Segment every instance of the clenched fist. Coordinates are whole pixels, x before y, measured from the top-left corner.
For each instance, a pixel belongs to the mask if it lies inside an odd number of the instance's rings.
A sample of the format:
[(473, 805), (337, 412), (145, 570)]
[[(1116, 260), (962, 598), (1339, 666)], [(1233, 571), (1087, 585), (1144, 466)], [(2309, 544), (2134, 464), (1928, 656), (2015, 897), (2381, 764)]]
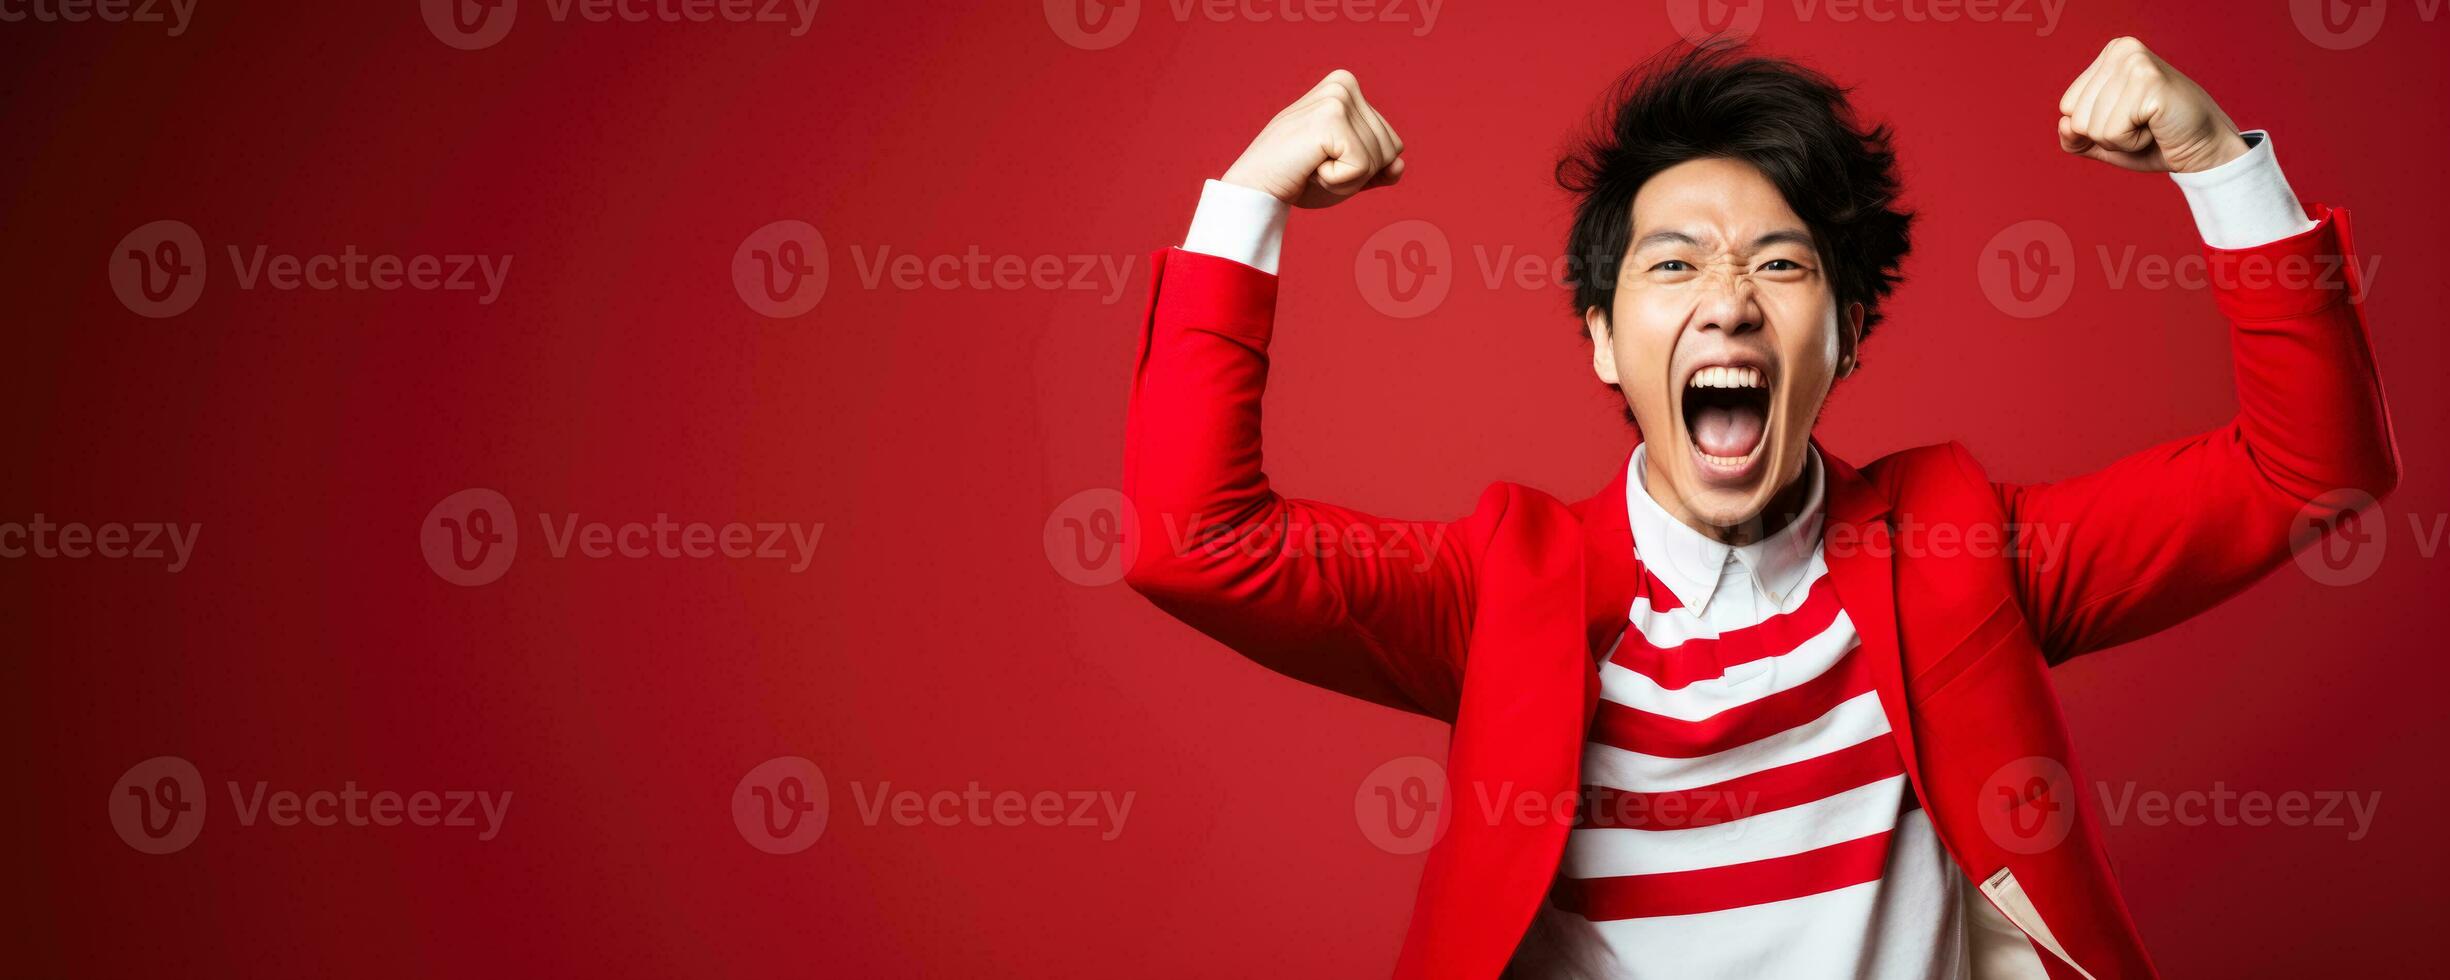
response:
[(2059, 101), (2058, 139), (2062, 150), (2131, 170), (2157, 172), (2195, 172), (2210, 169), (2244, 154), (2249, 148), (2232, 121), (2201, 87), (2180, 73), (2130, 36), (2111, 40), (2084, 72), (2070, 85)]
[(1380, 114), (1364, 100), (1356, 77), (1339, 68), (1274, 117), (1222, 177), (1225, 182), (1259, 190), (1296, 207), (1315, 208), (1329, 207), (1365, 189), (1396, 183), (1405, 170), (1402, 140)]

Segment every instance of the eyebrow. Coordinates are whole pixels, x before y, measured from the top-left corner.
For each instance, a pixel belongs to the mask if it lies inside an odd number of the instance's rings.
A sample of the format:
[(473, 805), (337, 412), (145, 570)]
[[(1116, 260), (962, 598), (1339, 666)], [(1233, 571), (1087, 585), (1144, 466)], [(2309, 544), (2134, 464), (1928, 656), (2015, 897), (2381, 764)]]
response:
[[(1803, 230), (1788, 228), (1768, 232), (1755, 239), (1751, 245), (1751, 250), (1756, 251), (1774, 244), (1792, 244), (1807, 248), (1813, 247), (1811, 236)], [(1632, 250), (1637, 252), (1654, 245), (1680, 245), (1700, 247), (1699, 240), (1686, 232), (1675, 230), (1662, 230), (1643, 236), (1634, 243)]]

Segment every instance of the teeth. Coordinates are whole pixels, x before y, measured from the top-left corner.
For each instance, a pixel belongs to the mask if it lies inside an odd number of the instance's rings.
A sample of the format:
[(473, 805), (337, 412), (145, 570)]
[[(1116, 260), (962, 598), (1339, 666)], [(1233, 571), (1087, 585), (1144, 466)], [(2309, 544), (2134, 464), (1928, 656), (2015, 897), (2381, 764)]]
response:
[(1764, 378), (1758, 368), (1715, 366), (1701, 369), (1694, 374), (1689, 382), (1689, 387), (1706, 388), (1765, 388)]

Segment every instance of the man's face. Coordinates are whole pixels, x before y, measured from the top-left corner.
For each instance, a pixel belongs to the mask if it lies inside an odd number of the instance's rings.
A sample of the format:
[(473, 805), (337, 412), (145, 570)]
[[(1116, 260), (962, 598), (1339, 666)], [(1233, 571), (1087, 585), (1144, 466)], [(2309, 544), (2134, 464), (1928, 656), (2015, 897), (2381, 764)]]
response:
[(1657, 174), (1640, 188), (1632, 208), (1632, 243), (1619, 272), (1612, 310), (1586, 312), (1598, 377), (1621, 390), (1649, 446), (1644, 480), (1649, 493), (1683, 522), (1730, 540), (1749, 540), (1762, 532), (1757, 519), (1806, 469), (1810, 432), (1860, 324), (1860, 304), (1841, 312), (1805, 224), (1766, 177), (1743, 161), (1713, 158), (1688, 161)]

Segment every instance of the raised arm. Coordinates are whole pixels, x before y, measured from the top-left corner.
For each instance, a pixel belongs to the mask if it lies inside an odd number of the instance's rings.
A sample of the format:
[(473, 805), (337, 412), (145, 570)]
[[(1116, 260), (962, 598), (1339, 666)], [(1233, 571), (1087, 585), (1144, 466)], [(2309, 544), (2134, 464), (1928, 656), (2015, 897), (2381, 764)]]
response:
[(2104, 51), (2062, 100), (2062, 148), (2136, 170), (2166, 170), (2184, 188), (2206, 242), (2209, 285), (2230, 328), (2238, 416), (2217, 430), (2135, 453), (2099, 471), (2058, 483), (1996, 485), (2020, 541), (2019, 584), (2026, 607), (2053, 661), (2139, 638), (2186, 619), (2238, 593), (2312, 541), (2308, 528), (2327, 527), (2349, 509), (2387, 494), (2398, 480), (2397, 454), (2359, 302), (2365, 285), (2352, 250), (2347, 211), (2318, 208), (2310, 221), (2295, 200), (2262, 133), (2241, 134), (2201, 89), (2128, 38)]
[(1456, 523), (1390, 521), (1346, 508), (1280, 496), (1262, 469), (1261, 408), (1276, 295), (1277, 242), (1288, 206), (1324, 207), (1402, 176), (1401, 142), (1364, 100), (1351, 74), (1339, 70), (1274, 118), (1222, 181), (1209, 181), (1185, 247), (1159, 253), (1129, 409), (1124, 492), (1139, 516), (1140, 545), (1126, 581), (1161, 608), (1263, 665), (1297, 679), (1386, 705), (1451, 718), (1459, 691), (1475, 567), (1498, 506)]

